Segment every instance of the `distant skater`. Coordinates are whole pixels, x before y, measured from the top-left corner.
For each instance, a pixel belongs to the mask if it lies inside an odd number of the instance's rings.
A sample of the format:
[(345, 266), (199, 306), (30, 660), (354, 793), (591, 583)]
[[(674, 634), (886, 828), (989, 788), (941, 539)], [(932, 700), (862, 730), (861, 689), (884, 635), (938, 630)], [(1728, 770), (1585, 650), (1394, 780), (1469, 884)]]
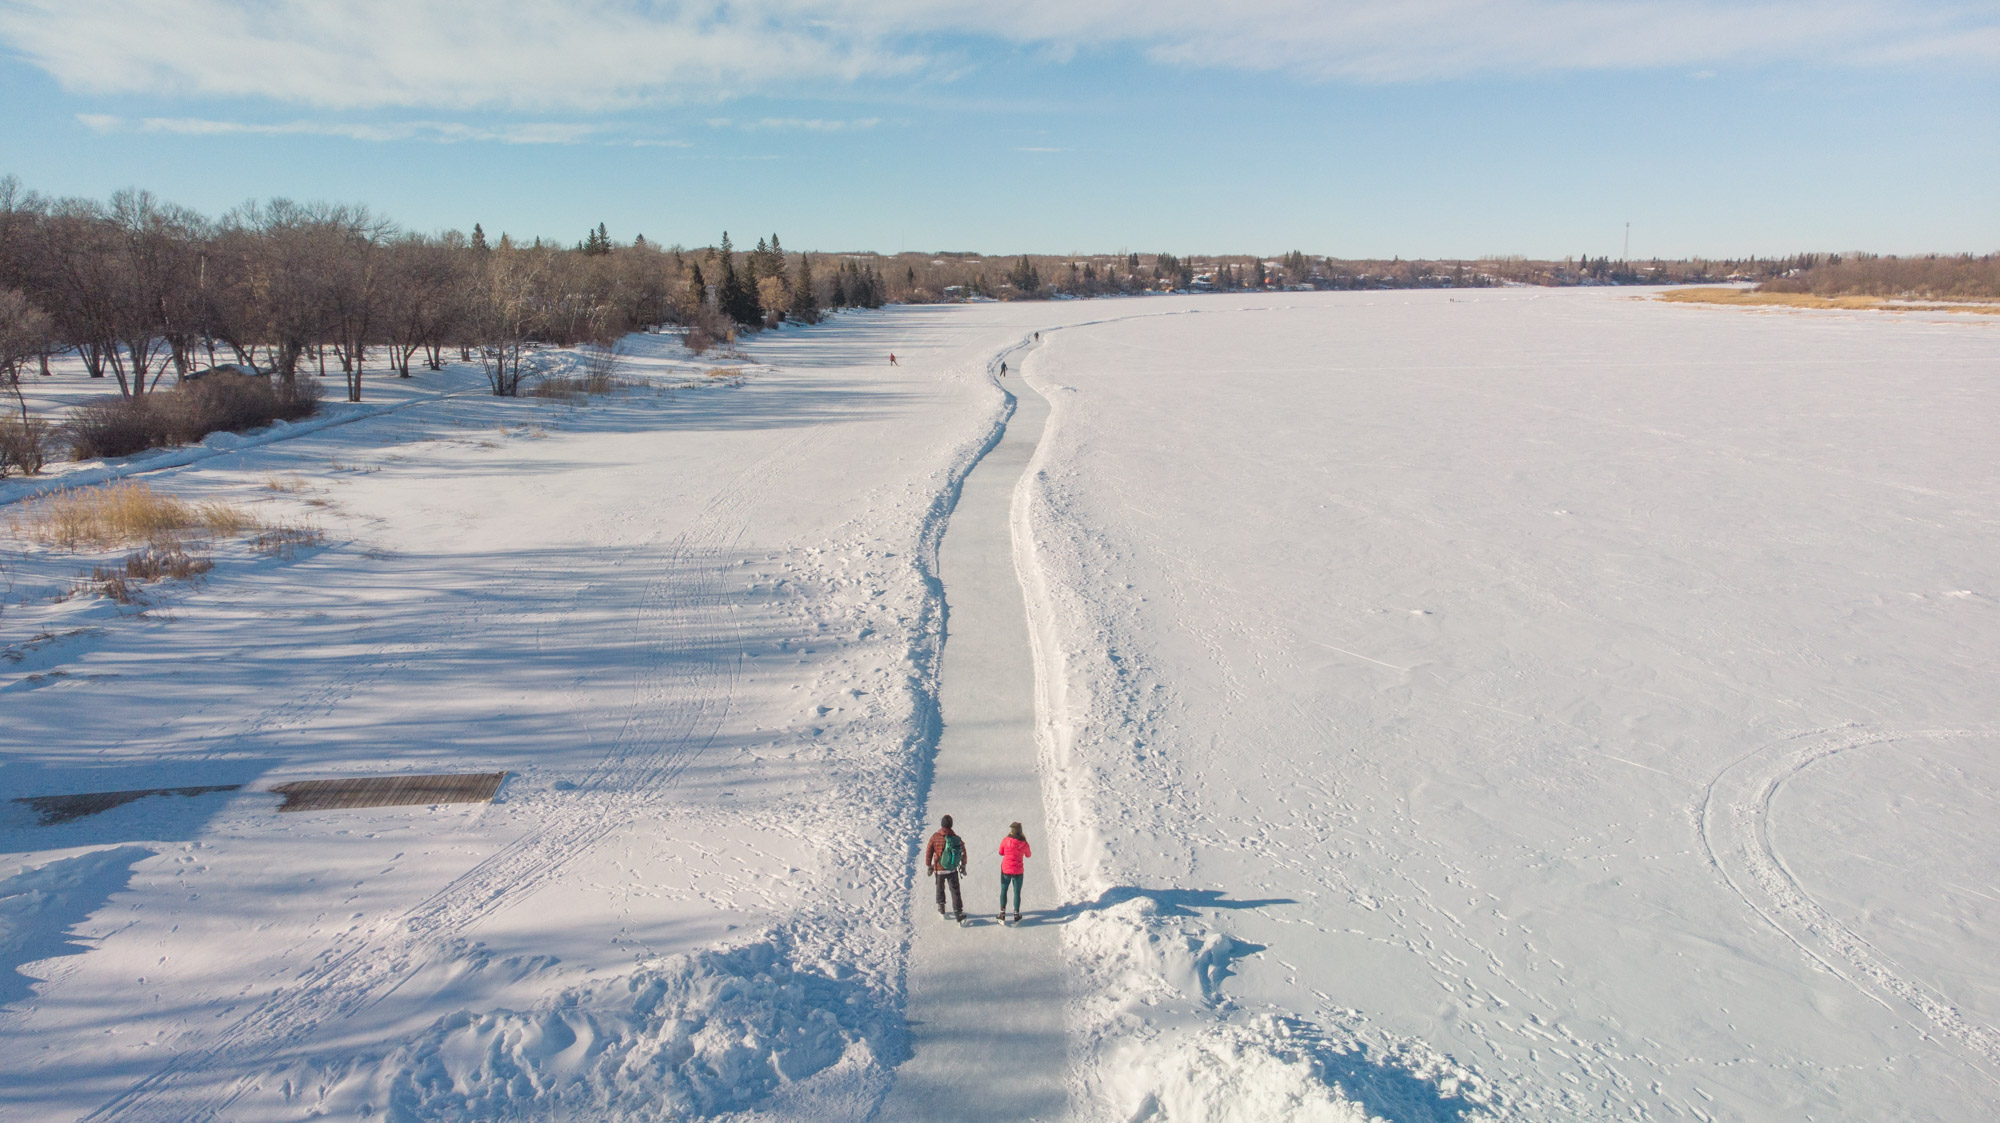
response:
[(1008, 834), (1001, 842), (998, 851), (1001, 858), (1000, 920), (1006, 921), (1008, 889), (1011, 885), (1013, 893), (1013, 922), (1018, 923), (1021, 918), (1021, 890), (1025, 869), (1023, 860), (1031, 856), (1031, 849), (1020, 822), (1012, 822)]
[(894, 353), (889, 353), (889, 361), (891, 366), (897, 366), (899, 365), (897, 357)]
[(952, 815), (943, 815), (941, 822), (941, 828), (931, 836), (925, 851), (925, 868), (935, 878), (937, 910), (941, 916), (946, 915), (946, 890), (949, 885), (952, 915), (961, 922), (966, 918), (961, 896), (960, 877), (966, 865), (966, 852), (962, 839), (953, 830)]
[(1008, 365), (1004, 360), (1000, 368), (1000, 375), (1004, 378), (1008, 372)]

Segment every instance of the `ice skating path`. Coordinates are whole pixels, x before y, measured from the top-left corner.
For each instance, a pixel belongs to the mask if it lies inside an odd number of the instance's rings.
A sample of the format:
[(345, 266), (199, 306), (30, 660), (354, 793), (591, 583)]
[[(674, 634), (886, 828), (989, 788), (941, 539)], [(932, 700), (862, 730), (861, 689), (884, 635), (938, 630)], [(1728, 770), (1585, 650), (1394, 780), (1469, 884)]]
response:
[[(939, 568), (947, 610), (939, 694), (943, 725), (928, 799), (926, 837), (943, 814), (951, 814), (972, 858), (965, 884), (969, 927), (938, 918), (931, 882), (919, 872), (912, 908), (914, 935), (907, 1000), (913, 1051), (877, 1118), (884, 1121), (1049, 1120), (1065, 1115), (1066, 1055), (1057, 929), (1044, 921), (1053, 900), (1035, 737), (1034, 675), (1024, 598), (1014, 561), (1010, 507), (1017, 482), (1036, 449), (1050, 407), (1014, 373), (1002, 383), (1017, 399), (1003, 436), (967, 478), (940, 548)], [(999, 882), (998, 845), (1011, 821), (1020, 821), (1036, 853), (1027, 864), (1022, 925), (1008, 929), (996, 922)], [(1002, 356), (1017, 370), (1021, 351)]]

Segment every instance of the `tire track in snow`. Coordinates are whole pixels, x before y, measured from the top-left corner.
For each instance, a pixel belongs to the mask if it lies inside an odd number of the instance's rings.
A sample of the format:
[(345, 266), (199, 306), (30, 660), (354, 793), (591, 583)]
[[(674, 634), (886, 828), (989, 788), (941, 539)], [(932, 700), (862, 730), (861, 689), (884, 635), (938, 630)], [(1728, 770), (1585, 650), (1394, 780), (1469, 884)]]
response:
[[(658, 802), (685, 767), (713, 741), (730, 706), (743, 654), (739, 627), (723, 587), (721, 561), (743, 539), (749, 510), (784, 463), (806, 455), (827, 437), (823, 424), (803, 429), (737, 475), (670, 544), (642, 598), (631, 629), (645, 638), (646, 667), (620, 733), (602, 760), (561, 803), (544, 794), (514, 803), (526, 816), (559, 811), (394, 919), (362, 933), (337, 935), (307, 971), (198, 1048), (177, 1054), (168, 1064), (84, 1118), (91, 1120), (157, 1120), (163, 1123), (213, 1119), (256, 1086), (263, 1069), (281, 1052), (304, 1045), (320, 1029), (378, 1003), (431, 960), (450, 953), (451, 940), (482, 920), (524, 900), (556, 877), (566, 864)], [(734, 659), (672, 659), (674, 652), (695, 649), (700, 635), (725, 632), (737, 637)], [(560, 589), (556, 578), (543, 576), (538, 583)]]
[(1700, 830), (1710, 863), (1728, 887), (1767, 923), (1815, 963), (1910, 1024), (1923, 1039), (1946, 1045), (1990, 1079), (2000, 1080), (2000, 1032), (1965, 1020), (1951, 1000), (1924, 982), (1906, 975), (1865, 937), (1820, 906), (1798, 882), (1771, 840), (1771, 804), (1785, 785), (1811, 767), (1841, 753), (1898, 742), (1988, 736), (1991, 730), (1935, 730), (1866, 733), (1850, 729), (1811, 729), (1758, 748), (1726, 768), (1710, 782), (1698, 810)]

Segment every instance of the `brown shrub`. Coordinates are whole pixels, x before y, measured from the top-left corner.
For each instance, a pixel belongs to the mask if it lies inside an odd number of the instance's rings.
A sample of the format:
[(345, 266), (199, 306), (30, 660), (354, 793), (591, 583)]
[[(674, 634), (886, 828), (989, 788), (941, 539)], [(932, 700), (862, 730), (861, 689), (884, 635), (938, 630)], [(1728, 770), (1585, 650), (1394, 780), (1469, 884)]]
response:
[(103, 398), (83, 403), (72, 410), (66, 423), (72, 458), (79, 460), (128, 456), (166, 443), (165, 431), (160, 420), (143, 400), (135, 401), (123, 398)]
[(53, 430), (46, 422), (38, 418), (0, 417), (0, 477), (13, 469), (25, 475), (37, 475), (47, 461), (54, 442)]
[(72, 454), (77, 460), (126, 456), (155, 447), (194, 443), (217, 431), (239, 432), (260, 427), (277, 420), (298, 420), (318, 412), (321, 386), (310, 377), (276, 383), (240, 374), (220, 373), (136, 399), (108, 398), (86, 403), (73, 410), (68, 425)]

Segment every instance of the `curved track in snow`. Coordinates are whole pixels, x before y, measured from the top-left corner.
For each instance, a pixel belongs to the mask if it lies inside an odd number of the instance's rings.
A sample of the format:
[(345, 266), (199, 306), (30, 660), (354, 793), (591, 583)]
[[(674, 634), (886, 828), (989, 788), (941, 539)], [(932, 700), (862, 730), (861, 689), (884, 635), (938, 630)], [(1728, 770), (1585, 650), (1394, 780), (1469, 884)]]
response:
[(1822, 907), (1800, 883), (1772, 841), (1771, 808), (1780, 791), (1810, 769), (1840, 754), (1907, 742), (1936, 741), (1984, 735), (1984, 730), (1931, 730), (1866, 733), (1850, 729), (1816, 729), (1765, 745), (1735, 762), (1709, 783), (1700, 806), (1700, 830), (1711, 864), (1734, 893), (1813, 962), (1904, 1019), (1924, 1038), (1951, 1047), (1987, 1076), (2000, 1080), (2000, 1034), (1965, 1019), (1949, 997), (1901, 968), (1857, 930)]

